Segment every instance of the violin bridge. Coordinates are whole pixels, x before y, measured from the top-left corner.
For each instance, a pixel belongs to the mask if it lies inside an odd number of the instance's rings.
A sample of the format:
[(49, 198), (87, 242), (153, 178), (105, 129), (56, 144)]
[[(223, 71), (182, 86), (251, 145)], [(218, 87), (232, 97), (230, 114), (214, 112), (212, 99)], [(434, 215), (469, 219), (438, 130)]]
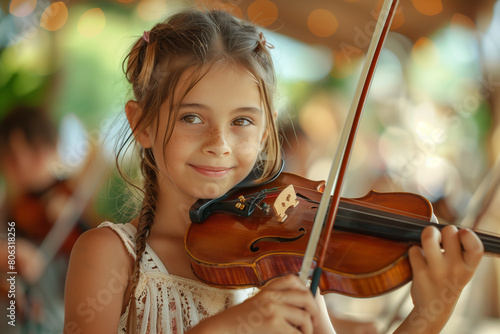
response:
[(278, 195), (273, 205), (273, 209), (277, 217), (279, 222), (284, 222), (287, 217), (286, 210), (290, 207), (296, 207), (299, 202), (296, 198), (296, 193), (294, 189), (293, 185), (289, 185)]

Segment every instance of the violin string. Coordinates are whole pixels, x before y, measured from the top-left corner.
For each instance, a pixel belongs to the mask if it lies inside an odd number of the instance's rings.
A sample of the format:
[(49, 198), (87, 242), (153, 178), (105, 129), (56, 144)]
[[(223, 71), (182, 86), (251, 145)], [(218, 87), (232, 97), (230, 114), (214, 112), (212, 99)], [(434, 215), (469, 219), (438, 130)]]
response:
[(421, 227), (431, 224), (429, 220), (422, 219), (420, 218), (408, 217), (402, 214), (387, 212), (383, 210), (380, 210), (376, 207), (385, 208), (382, 206), (375, 206), (370, 208), (377, 211), (380, 213), (375, 213), (363, 211), (358, 209), (352, 209), (342, 206), (343, 210), (359, 214), (366, 214), (371, 217), (375, 217), (382, 218), (386, 220), (393, 221), (396, 223), (395, 225), (403, 223), (406, 225), (411, 225)]
[[(355, 204), (355, 202), (362, 202), (358, 200), (352, 200), (351, 206), (363, 207), (365, 210), (355, 209), (349, 208), (344, 205), (347, 203), (340, 203), (339, 207), (344, 213), (349, 212), (360, 215), (362, 214), (370, 218), (360, 219), (357, 220), (366, 223), (373, 223), (373, 218), (380, 218), (384, 220), (386, 225), (389, 225), (393, 227), (405, 228), (409, 226), (417, 227), (422, 229), (429, 225), (433, 225), (439, 228), (442, 228), (447, 225), (440, 225), (436, 223), (433, 223), (428, 220), (424, 219), (406, 216), (404, 211), (391, 208), (393, 210), (401, 213), (402, 214), (384, 211), (384, 206), (371, 203), (367, 203), (363, 202), (363, 205)], [(474, 231), (479, 234), (480, 238), (485, 244), (490, 243), (496, 246), (499, 242), (499, 236), (494, 235), (490, 232), (486, 231), (476, 230)], [(318, 204), (318, 202), (311, 199), (301, 193), (297, 193), (298, 196), (314, 204)], [(337, 215), (339, 217), (347, 219), (351, 219), (351, 217), (344, 215), (339, 211)], [(366, 211), (366, 207), (367, 208), (378, 212), (376, 213)], [(455, 225), (455, 226), (460, 229), (464, 227)], [(415, 215), (416, 216), (424, 217), (421, 215)]]
[[(411, 224), (419, 226), (425, 226), (429, 225), (429, 221), (421, 218), (407, 217), (404, 211), (391, 208), (390, 209), (401, 213), (390, 213), (382, 209), (388, 209), (383, 206), (371, 203), (367, 203), (363, 202), (363, 205), (356, 204), (352, 203), (352, 205), (372, 209), (380, 212), (379, 214), (367, 213), (373, 217), (377, 217), (386, 219), (390, 219), (399, 222), (401, 219), (398, 221), (396, 219), (402, 216), (406, 218), (417, 220), (416, 222), (408, 220), (403, 223)], [(360, 214), (367, 214), (366, 211), (351, 209), (348, 208), (341, 202), (338, 207), (344, 210)], [(300, 193), (297, 193), (297, 196), (299, 196), (314, 204), (319, 204), (318, 202), (308, 198), (308, 197)], [(391, 217), (390, 214), (399, 215), (396, 217)], [(352, 200), (354, 202), (360, 202), (362, 201)], [(414, 214), (417, 216), (424, 217), (424, 216)], [(383, 211), (386, 215), (382, 214)]]
[[(373, 209), (382, 212), (378, 214), (368, 213), (369, 216), (374, 217), (382, 218), (386, 220), (394, 222), (393, 226), (401, 227), (405, 227), (408, 225), (419, 227), (425, 227), (429, 225), (433, 225), (439, 228), (443, 228), (446, 224), (441, 224), (433, 223), (427, 220), (423, 219), (410, 217), (406, 217), (404, 214), (402, 215), (386, 212), (383, 210), (378, 210), (377, 207), (384, 208), (383, 206), (376, 205), (370, 204)], [(487, 231), (475, 229), (476, 234), (479, 234), (481, 239), (483, 242), (487, 241), (498, 244), (499, 240), (499, 236)], [(349, 211), (355, 213), (359, 213), (368, 214), (361, 210), (356, 210), (343, 207), (343, 210)], [(460, 229), (468, 228), (457, 225), (453, 225)], [(366, 222), (370, 222), (370, 220), (366, 220)]]
[[(349, 199), (349, 202), (343, 202), (339, 203), (339, 210), (337, 217), (349, 220), (354, 219), (348, 214), (353, 214), (358, 215), (356, 222), (361, 223), (373, 224), (378, 217), (376, 224), (387, 226), (394, 228), (405, 229), (409, 232), (412, 227), (421, 231), (425, 227), (429, 225), (433, 225), (440, 229), (447, 225), (432, 222), (426, 217), (414, 213), (410, 213), (415, 217), (409, 217), (405, 211), (397, 209), (389, 208), (394, 212), (387, 212), (388, 207), (372, 203), (368, 203), (355, 199)], [(490, 249), (492, 253), (500, 253), (499, 247), (500, 243), (500, 236), (488, 231), (484, 231), (479, 229), (473, 229), (480, 238), (484, 245)], [(278, 187), (270, 189), (267, 197), (272, 198), (277, 197), (284, 187)], [(297, 196), (313, 204), (319, 204), (319, 202), (313, 200), (299, 192), (295, 192)], [(457, 225), (453, 225), (460, 229), (467, 228)], [(365, 216), (362, 219), (358, 216)]]
[[(357, 199), (349, 199), (350, 201), (358, 203), (363, 203), (361, 204), (357, 204), (357, 205), (365, 207), (373, 208), (373, 209), (381, 211), (386, 211), (383, 209), (388, 209), (392, 210), (394, 214), (402, 215), (404, 216), (408, 215), (408, 212), (394, 208), (390, 207), (385, 207), (385, 206), (373, 203), (367, 203)], [(427, 218), (426, 216), (414, 213), (409, 213), (417, 219), (424, 221), (426, 222)]]
[[(392, 228), (400, 228), (396, 233), (401, 233), (397, 238), (405, 236), (405, 238), (414, 239), (416, 238), (410, 234), (414, 232), (407, 227), (411, 226), (417, 227), (420, 229), (430, 224), (435, 226), (440, 229), (444, 228), (447, 225), (441, 225), (429, 222), (417, 223), (407, 221), (403, 224), (394, 218), (386, 215), (378, 215), (362, 212), (370, 217), (365, 219), (359, 218), (356, 219), (357, 222), (366, 223), (372, 225), (374, 224), (373, 217), (381, 217), (385, 221), (376, 221), (374, 225), (381, 226), (389, 226)], [(500, 254), (500, 236), (489, 233), (483, 233), (475, 231), (485, 247), (485, 252), (491, 254)], [(348, 215), (343, 215), (340, 211), (337, 215), (338, 218), (342, 218), (346, 220), (353, 220), (353, 218)], [(379, 232), (378, 236), (390, 238), (390, 235)], [(342, 208), (343, 212), (347, 211), (358, 212), (358, 210), (351, 210)], [(409, 233), (408, 235), (402, 234), (406, 232)], [(419, 241), (417, 238), (412, 241)], [(406, 230), (401, 230), (403, 228)]]

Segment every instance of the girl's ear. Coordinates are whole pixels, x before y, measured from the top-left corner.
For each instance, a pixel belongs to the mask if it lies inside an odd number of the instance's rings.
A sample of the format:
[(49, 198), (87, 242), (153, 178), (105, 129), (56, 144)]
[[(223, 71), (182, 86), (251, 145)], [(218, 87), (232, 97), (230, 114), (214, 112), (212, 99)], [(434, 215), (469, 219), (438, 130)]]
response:
[(136, 101), (131, 100), (126, 103), (125, 110), (128, 121), (133, 132), (134, 136), (139, 143), (143, 148), (148, 148), (152, 146), (152, 140), (148, 131), (145, 129), (141, 131), (137, 130), (137, 127), (139, 123), (142, 112), (140, 107)]

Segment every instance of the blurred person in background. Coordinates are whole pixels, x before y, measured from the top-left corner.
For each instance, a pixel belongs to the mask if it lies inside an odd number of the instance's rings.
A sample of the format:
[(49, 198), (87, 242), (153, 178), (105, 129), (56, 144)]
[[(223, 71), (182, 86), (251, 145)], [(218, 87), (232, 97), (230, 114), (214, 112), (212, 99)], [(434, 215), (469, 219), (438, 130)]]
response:
[[(2, 236), (14, 236), (7, 233), (9, 227), (14, 227), (15, 238), (16, 304), (16, 327), (10, 326), (3, 320), (0, 329), (2, 333), (15, 333), (20, 331), (20, 327), (35, 333), (61, 332), (63, 320), (63, 292), (69, 255), (74, 244), (79, 235), (88, 229), (91, 212), (86, 209), (86, 215), (77, 217), (75, 222), (64, 222), (71, 225), (70, 232), (60, 235), (61, 245), (52, 250), (54, 255), (47, 259), (45, 254), (39, 249), (49, 233), (54, 232), (53, 227), (78, 185), (76, 178), (61, 179), (57, 174), (58, 152), (58, 131), (50, 116), (40, 108), (18, 106), (9, 111), (0, 122), (0, 174), (4, 182), (4, 193), (0, 207), (0, 223)], [(0, 249), (2, 276), (11, 271), (8, 266), (8, 251), (6, 238), (0, 238)], [(2, 293), (0, 298), (3, 310), (11, 302), (7, 298), (8, 286), (6, 277), (2, 277)]]

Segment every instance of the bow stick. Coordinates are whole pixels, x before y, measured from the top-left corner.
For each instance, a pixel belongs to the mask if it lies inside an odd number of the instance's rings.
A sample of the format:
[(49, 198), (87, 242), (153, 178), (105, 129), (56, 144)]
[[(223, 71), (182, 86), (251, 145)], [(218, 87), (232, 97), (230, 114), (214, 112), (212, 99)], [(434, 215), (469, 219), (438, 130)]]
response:
[[(325, 221), (326, 214), (328, 214), (320, 255), (313, 273), (310, 289), (314, 295), (318, 286), (330, 238), (338, 208), (343, 180), (348, 163), (363, 108), (382, 47), (389, 30), (399, 0), (385, 0), (380, 13), (372, 39), (365, 60), (354, 98), (344, 125), (339, 143), (325, 187), (324, 194), (321, 199), (315, 219), (300, 271), (299, 278), (304, 282), (308, 281), (310, 271), (319, 241), (321, 231)], [(333, 199), (329, 201), (333, 189), (334, 191)]]

